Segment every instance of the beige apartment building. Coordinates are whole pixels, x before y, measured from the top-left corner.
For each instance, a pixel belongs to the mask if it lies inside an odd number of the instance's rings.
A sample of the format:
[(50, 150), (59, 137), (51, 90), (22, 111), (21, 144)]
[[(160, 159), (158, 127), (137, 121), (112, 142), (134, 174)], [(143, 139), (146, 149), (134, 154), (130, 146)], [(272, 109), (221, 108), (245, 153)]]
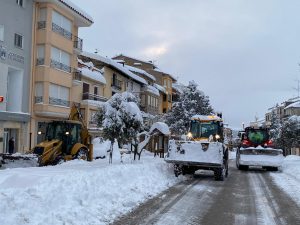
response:
[(122, 60), (126, 65), (134, 67), (141, 69), (154, 76), (156, 80), (156, 84), (164, 88), (164, 89), (158, 87), (160, 95), (158, 100), (159, 104), (158, 111), (159, 114), (168, 112), (172, 107), (172, 94), (173, 92), (172, 87), (172, 83), (176, 82), (176, 79), (171, 75), (162, 71), (159, 69), (150, 61), (149, 62), (138, 59), (137, 59), (123, 55), (119, 55), (115, 57), (112, 59), (118, 60)]
[(78, 37), (78, 27), (90, 27), (93, 22), (92, 18), (77, 7), (68, 1), (60, 0), (36, 0), (34, 4), (33, 39), (33, 63), (32, 92), (32, 117), (30, 125), (30, 146), (32, 147), (43, 139), (43, 135), (38, 135), (38, 131), (45, 134), (45, 124), (52, 120), (63, 120), (68, 118), (71, 107), (73, 103), (80, 103), (82, 97), (77, 94), (82, 86), (81, 77), (78, 69), (77, 57), (82, 51), (83, 40)]

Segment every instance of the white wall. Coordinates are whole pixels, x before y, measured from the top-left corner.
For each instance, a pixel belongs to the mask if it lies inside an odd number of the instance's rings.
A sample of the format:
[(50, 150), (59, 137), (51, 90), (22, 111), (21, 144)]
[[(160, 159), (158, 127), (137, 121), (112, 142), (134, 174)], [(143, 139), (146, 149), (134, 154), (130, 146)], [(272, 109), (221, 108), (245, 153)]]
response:
[(23, 85), (23, 71), (10, 68), (8, 70), (8, 79), (7, 98), (7, 111), (16, 112), (21, 112), (22, 110), (22, 101), (23, 95), (22, 97)]
[(7, 98), (6, 100), (7, 86), (7, 77), (8, 69), (7, 65), (0, 63), (0, 96), (4, 96), (4, 102), (0, 103), (0, 111), (6, 111), (6, 102)]

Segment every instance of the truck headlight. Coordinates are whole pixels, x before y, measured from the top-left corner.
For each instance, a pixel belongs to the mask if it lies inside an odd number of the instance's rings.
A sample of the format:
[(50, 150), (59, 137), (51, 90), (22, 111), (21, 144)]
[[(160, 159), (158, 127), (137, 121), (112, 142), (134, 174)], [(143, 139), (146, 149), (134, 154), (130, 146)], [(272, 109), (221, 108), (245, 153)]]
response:
[(187, 136), (190, 140), (193, 136), (191, 132), (190, 131), (187, 135)]
[(216, 134), (215, 137), (218, 141), (221, 137), (219, 136), (221, 135)]

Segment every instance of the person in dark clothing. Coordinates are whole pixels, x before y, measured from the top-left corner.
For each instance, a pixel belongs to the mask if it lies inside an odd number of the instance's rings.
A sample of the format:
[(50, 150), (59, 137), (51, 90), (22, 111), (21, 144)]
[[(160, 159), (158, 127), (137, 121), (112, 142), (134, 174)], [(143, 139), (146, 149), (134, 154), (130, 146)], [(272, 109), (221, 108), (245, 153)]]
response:
[(14, 149), (15, 145), (14, 147), (15, 143), (14, 138), (13, 137), (9, 139), (9, 154), (13, 154), (14, 153)]

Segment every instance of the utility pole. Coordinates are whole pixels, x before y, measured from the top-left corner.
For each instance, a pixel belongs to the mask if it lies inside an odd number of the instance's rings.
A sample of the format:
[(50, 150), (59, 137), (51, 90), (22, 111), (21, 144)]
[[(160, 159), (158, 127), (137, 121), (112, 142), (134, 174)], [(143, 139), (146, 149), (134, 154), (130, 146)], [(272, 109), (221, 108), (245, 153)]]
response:
[(295, 82), (297, 82), (297, 87), (292, 88), (297, 91), (297, 98), (299, 98), (300, 96), (300, 79), (296, 79)]

